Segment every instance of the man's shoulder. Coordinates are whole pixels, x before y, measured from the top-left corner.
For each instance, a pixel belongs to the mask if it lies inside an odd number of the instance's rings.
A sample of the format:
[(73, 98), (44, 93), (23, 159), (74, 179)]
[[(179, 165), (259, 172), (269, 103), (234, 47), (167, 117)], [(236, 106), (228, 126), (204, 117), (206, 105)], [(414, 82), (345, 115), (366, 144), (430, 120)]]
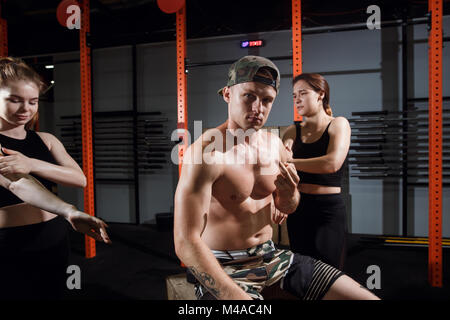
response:
[(278, 128), (263, 128), (258, 131), (259, 135), (260, 138), (271, 141), (276, 141), (281, 140), (280, 137), (280, 133)]
[(221, 168), (220, 163), (222, 162), (217, 158), (221, 157), (221, 153), (215, 151), (214, 147), (215, 139), (217, 138), (220, 131), (216, 129), (208, 129), (187, 148), (185, 154), (183, 158), (183, 166), (190, 166), (194, 168), (200, 174), (205, 174), (207, 173), (213, 176), (217, 176)]
[[(211, 128), (204, 131), (187, 149), (192, 151), (195, 150), (195, 152), (208, 152), (208, 150), (214, 150), (218, 148), (212, 148), (216, 144), (221, 143), (223, 140), (223, 135), (221, 131), (217, 128)], [(210, 148), (207, 147), (209, 146)]]
[(264, 138), (266, 142), (271, 144), (273, 143), (276, 148), (278, 148), (282, 145), (282, 141), (280, 137), (280, 134), (278, 129), (265, 129), (262, 133)]
[(286, 160), (285, 149), (282, 140), (278, 131), (267, 130), (266, 137), (270, 146), (270, 148), (274, 154), (274, 157), (278, 159), (279, 156), (281, 161), (285, 161)]

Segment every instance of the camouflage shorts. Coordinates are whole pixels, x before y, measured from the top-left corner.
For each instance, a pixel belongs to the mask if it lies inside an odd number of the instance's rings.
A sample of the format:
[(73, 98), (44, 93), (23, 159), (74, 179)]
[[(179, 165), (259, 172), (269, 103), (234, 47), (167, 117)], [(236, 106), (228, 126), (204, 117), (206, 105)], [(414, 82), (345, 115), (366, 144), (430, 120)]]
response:
[[(233, 251), (217, 251), (213, 250), (213, 252), (221, 264), (225, 272), (248, 294), (254, 299), (263, 300), (261, 292), (265, 287), (270, 286), (283, 278), (292, 263), (293, 253), (288, 250), (283, 250), (275, 248), (274, 243), (270, 240), (267, 242), (245, 250)], [(204, 287), (197, 283), (195, 286), (195, 292), (198, 299), (203, 299), (214, 298)]]

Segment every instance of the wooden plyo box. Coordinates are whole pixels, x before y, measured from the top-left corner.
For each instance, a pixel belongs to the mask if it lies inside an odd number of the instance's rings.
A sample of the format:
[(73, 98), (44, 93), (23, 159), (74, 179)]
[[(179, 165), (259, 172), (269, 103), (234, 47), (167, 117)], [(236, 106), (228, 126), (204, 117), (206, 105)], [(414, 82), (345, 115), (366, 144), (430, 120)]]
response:
[(167, 294), (168, 300), (197, 300), (194, 291), (194, 285), (187, 282), (185, 273), (181, 273), (183, 274), (178, 274), (166, 277), (166, 282)]

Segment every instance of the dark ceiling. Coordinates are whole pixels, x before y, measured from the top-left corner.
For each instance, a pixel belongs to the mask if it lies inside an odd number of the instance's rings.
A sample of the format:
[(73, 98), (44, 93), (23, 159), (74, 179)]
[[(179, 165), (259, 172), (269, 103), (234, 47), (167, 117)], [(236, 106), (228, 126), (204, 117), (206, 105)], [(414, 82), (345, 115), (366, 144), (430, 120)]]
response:
[[(215, 36), (291, 29), (291, 0), (231, 0), (226, 2), (210, 0), (187, 0), (187, 39)], [(175, 14), (165, 14), (159, 9), (155, 0), (91, 0), (91, 30), (93, 47), (101, 47), (127, 44), (175, 40)], [(67, 51), (79, 50), (78, 31), (64, 28), (57, 22), (56, 9), (61, 0), (0, 0), (2, 4), (2, 15), (8, 22), (9, 54), (16, 56), (28, 56)], [(382, 21), (399, 20), (406, 11), (409, 18), (424, 17), (427, 12), (427, 1), (383, 0), (338, 0), (302, 0), (302, 21), (303, 27), (329, 26), (338, 24), (365, 23), (369, 16), (366, 12), (367, 6), (375, 4), (380, 7)], [(449, 0), (444, 0), (444, 13), (449, 14)]]

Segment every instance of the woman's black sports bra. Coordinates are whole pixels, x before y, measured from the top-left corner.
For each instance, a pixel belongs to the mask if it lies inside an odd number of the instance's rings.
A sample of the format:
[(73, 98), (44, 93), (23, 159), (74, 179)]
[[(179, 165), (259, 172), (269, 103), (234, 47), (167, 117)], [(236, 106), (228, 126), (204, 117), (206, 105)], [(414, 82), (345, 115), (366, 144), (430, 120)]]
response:
[[(301, 159), (305, 159), (323, 156), (326, 155), (329, 143), (329, 136), (328, 129), (331, 123), (331, 120), (322, 135), (318, 140), (312, 143), (303, 143), (301, 137), (301, 128), (300, 123), (296, 123), (296, 137), (292, 146), (293, 158)], [(330, 174), (319, 174), (309, 173), (301, 171), (297, 171), (300, 178), (300, 183), (306, 183), (326, 186), (341, 187), (341, 184), (344, 166), (347, 161), (347, 157), (346, 160), (338, 171)]]

